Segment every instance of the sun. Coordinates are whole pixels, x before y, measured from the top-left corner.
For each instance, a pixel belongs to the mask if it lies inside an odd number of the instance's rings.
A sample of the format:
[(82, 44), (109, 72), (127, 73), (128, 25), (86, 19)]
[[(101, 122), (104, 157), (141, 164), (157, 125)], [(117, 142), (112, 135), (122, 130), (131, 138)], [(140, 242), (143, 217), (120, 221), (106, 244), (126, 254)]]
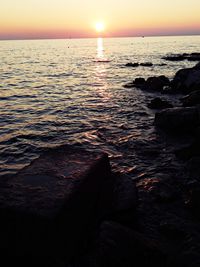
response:
[(96, 31), (100, 33), (104, 31), (105, 30), (105, 26), (104, 22), (99, 21), (99, 22), (96, 23), (95, 26)]

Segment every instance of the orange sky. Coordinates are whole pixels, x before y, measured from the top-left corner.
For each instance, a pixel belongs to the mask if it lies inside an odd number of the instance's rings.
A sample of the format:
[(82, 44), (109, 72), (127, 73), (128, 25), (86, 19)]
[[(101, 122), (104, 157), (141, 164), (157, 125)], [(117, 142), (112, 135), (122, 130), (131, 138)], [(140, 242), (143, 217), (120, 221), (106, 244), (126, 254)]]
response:
[(170, 0), (166, 1), (156, 0), (103, 0), (99, 1), (89, 0), (1, 0), (0, 7), (0, 39), (13, 39), (36, 38), (55, 38), (78, 37), (93, 37), (97, 36), (94, 26), (97, 21), (104, 21), (106, 28), (103, 36), (134, 36), (149, 35), (200, 34), (200, 0)]

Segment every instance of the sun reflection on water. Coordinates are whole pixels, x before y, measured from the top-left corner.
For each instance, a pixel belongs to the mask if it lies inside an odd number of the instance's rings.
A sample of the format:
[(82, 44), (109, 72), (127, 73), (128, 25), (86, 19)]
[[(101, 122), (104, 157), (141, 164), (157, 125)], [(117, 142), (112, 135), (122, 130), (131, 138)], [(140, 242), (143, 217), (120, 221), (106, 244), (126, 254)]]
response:
[(97, 37), (97, 59), (104, 59), (104, 53), (103, 42), (103, 38), (99, 37), (98, 39)]
[(98, 86), (98, 94), (102, 99), (103, 102), (107, 102), (108, 101), (112, 98), (112, 94), (111, 93), (108, 89), (108, 80), (107, 80), (109, 65), (109, 61), (105, 56), (104, 51), (103, 38), (99, 37), (98, 39), (97, 37), (97, 53), (96, 58), (97, 58), (96, 62), (98, 63), (95, 68), (95, 71), (96, 83)]

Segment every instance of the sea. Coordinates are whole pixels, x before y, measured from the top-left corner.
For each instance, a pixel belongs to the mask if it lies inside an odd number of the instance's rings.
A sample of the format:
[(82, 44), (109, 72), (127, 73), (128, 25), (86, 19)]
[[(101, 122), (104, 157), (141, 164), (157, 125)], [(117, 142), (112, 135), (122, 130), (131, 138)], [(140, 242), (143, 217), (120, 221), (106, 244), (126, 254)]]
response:
[[(151, 76), (165, 75), (171, 79), (179, 69), (193, 66), (198, 62), (182, 61), (166, 61), (161, 57), (178, 53), (185, 53), (200, 52), (200, 36), (174, 36), (170, 37), (97, 38), (85, 39), (39, 40), (18, 40), (0, 41), (0, 172), (0, 176), (12, 175), (50, 148), (60, 145), (76, 146), (93, 151), (103, 151), (108, 153), (113, 170), (130, 175), (134, 178), (143, 177), (153, 177), (162, 169), (168, 166), (172, 166), (174, 161), (172, 155), (166, 151), (165, 138), (154, 126), (155, 111), (149, 109), (147, 105), (151, 99), (158, 95), (152, 92), (148, 92), (135, 88), (124, 88), (123, 85), (139, 77), (147, 78)], [(124, 66), (129, 62), (145, 63), (150, 62), (154, 64), (150, 67), (140, 66), (135, 68)], [(165, 95), (164, 97), (175, 103), (180, 96), (171, 96)]]

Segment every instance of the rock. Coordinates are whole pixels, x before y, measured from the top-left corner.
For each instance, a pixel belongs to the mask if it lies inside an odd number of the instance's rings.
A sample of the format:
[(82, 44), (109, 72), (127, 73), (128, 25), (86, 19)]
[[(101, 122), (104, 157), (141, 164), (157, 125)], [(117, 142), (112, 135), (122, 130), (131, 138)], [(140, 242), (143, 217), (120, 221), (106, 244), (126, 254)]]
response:
[(180, 225), (181, 224), (177, 224), (177, 222), (169, 221), (171, 222), (166, 221), (162, 221), (160, 224), (159, 229), (161, 233), (167, 237), (172, 239), (173, 240), (179, 240), (179, 241), (184, 239), (186, 235), (185, 231), (184, 231)]
[(191, 158), (190, 159), (187, 163), (186, 168), (188, 175), (190, 178), (191, 179), (195, 179), (199, 181), (200, 181), (200, 155), (196, 155)]
[(130, 177), (126, 175), (119, 175), (115, 174), (112, 181), (112, 179), (109, 179), (109, 183), (105, 183), (105, 188), (99, 202), (100, 202), (100, 207), (97, 208), (101, 213), (100, 218), (118, 221), (119, 222), (124, 222), (131, 223), (135, 217), (135, 213), (138, 203), (138, 197), (136, 185), (134, 181)]
[(166, 256), (159, 245), (151, 240), (147, 238), (142, 234), (135, 231), (122, 225), (112, 221), (104, 221), (101, 226), (98, 237), (95, 243), (92, 247), (87, 257), (90, 264), (86, 264), (83, 266), (89, 266), (104, 267), (108, 266), (113, 267), (126, 267), (135, 266), (150, 267), (161, 266), (165, 260)]
[(162, 57), (162, 59), (170, 61), (182, 61), (186, 59), (183, 55), (174, 55), (170, 56)]
[(145, 83), (145, 79), (143, 78), (137, 78), (132, 82), (136, 85), (144, 85)]
[(154, 77), (149, 77), (147, 80), (145, 85), (147, 89), (158, 91), (162, 91), (164, 86), (170, 85), (168, 84), (170, 83), (168, 78), (163, 75), (162, 76)]
[(171, 104), (167, 101), (158, 97), (156, 98), (155, 98), (152, 100), (151, 101), (148, 105), (149, 108), (154, 109), (162, 109), (171, 108), (173, 107), (172, 104)]
[(199, 209), (200, 203), (200, 185), (199, 187), (196, 183), (195, 187), (194, 187), (191, 189), (189, 191), (188, 197), (185, 202), (186, 205), (193, 214), (194, 215), (199, 218), (200, 218), (200, 213)]
[(139, 63), (134, 63), (130, 62), (125, 65), (127, 67), (138, 67), (139, 65)]
[(149, 62), (143, 62), (145, 63), (140, 63), (140, 65), (145, 67), (149, 67), (153, 66), (153, 63)]
[(192, 142), (192, 143), (176, 150), (175, 153), (176, 156), (181, 159), (186, 160), (187, 160), (193, 157), (200, 156), (200, 141), (198, 137), (196, 137)]
[[(0, 188), (0, 213), (1, 217), (0, 226), (0, 232), (1, 238), (0, 249), (7, 251), (14, 257), (14, 255), (22, 259), (28, 255), (29, 259), (34, 258), (36, 262), (34, 266), (40, 266), (38, 263), (51, 258), (69, 259), (75, 255), (78, 256), (86, 242), (87, 238), (96, 222), (96, 207), (99, 200), (99, 196), (105, 181), (111, 176), (109, 160), (106, 154), (98, 153), (93, 153), (77, 148), (72, 148), (68, 146), (64, 146), (50, 150), (41, 156), (10, 179), (5, 186)], [(5, 236), (5, 241), (2, 237)]]
[(182, 69), (180, 70), (176, 73), (174, 78), (171, 83), (171, 87), (176, 91), (180, 93), (189, 93), (196, 90), (200, 90), (200, 73), (199, 62), (195, 67), (191, 68)]
[(187, 132), (193, 131), (196, 127), (197, 128), (200, 122), (200, 118), (199, 113), (197, 108), (193, 107), (187, 107), (185, 108), (170, 108), (156, 113), (155, 116), (155, 125), (166, 130), (182, 132), (182, 131)]
[(192, 92), (188, 95), (182, 98), (181, 100), (183, 104), (183, 106), (194, 106), (200, 104), (200, 90), (196, 90), (198, 91), (194, 91)]
[(200, 59), (200, 53), (190, 53), (192, 54), (186, 53), (182, 53), (184, 54), (176, 54), (164, 57), (162, 59), (170, 61), (181, 61), (185, 60), (192, 61), (199, 61)]

